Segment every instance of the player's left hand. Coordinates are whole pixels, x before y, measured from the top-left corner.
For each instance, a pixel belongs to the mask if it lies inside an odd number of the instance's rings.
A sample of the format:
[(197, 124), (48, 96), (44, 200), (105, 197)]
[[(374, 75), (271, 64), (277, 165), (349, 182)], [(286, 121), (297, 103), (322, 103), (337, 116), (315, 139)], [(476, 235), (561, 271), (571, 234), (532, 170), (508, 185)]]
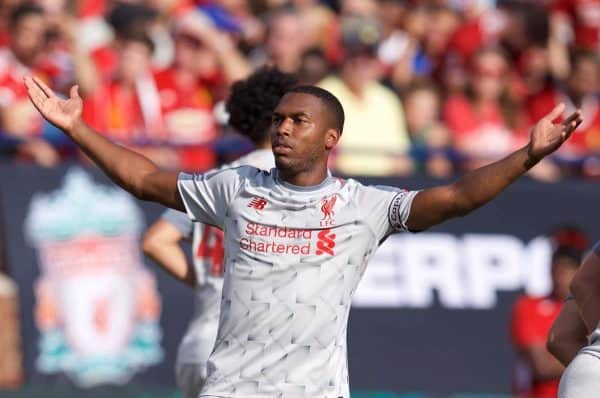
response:
[(561, 116), (565, 109), (565, 105), (561, 103), (543, 118), (539, 120), (532, 130), (528, 150), (529, 155), (532, 159), (537, 161), (548, 155), (558, 149), (570, 136), (575, 129), (580, 125), (583, 120), (580, 110), (575, 111), (560, 123), (555, 123), (552, 121)]

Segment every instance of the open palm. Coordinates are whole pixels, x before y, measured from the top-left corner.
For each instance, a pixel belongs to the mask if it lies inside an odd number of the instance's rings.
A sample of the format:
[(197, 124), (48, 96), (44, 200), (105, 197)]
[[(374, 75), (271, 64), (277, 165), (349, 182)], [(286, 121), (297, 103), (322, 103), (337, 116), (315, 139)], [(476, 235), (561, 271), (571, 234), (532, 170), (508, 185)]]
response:
[(25, 77), (24, 82), (31, 101), (36, 108), (48, 121), (64, 131), (69, 131), (80, 118), (82, 112), (83, 106), (82, 100), (78, 93), (78, 86), (73, 86), (70, 91), (70, 98), (65, 100), (60, 98), (46, 85), (40, 79), (33, 77)]
[(536, 159), (540, 159), (555, 151), (569, 138), (572, 133), (583, 120), (580, 111), (574, 112), (570, 115), (561, 123), (555, 123), (552, 121), (561, 116), (565, 108), (564, 104), (559, 104), (549, 113), (537, 122), (531, 132), (531, 137), (529, 145), (529, 154)]

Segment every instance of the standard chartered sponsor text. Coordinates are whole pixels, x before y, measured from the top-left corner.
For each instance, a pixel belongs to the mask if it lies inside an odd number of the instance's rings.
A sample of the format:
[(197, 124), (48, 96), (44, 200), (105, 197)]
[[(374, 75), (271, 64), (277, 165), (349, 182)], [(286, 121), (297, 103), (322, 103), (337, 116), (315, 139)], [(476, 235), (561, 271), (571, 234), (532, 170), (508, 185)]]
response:
[[(311, 243), (313, 234), (312, 230), (305, 229), (291, 228), (283, 226), (272, 226), (255, 223), (247, 223), (245, 230), (246, 237), (241, 237), (240, 242), (240, 247), (245, 250), (261, 253), (290, 254), (297, 254), (308, 255), (311, 251)], [(267, 241), (263, 239), (252, 239), (253, 236), (264, 238), (272, 238), (277, 240)]]

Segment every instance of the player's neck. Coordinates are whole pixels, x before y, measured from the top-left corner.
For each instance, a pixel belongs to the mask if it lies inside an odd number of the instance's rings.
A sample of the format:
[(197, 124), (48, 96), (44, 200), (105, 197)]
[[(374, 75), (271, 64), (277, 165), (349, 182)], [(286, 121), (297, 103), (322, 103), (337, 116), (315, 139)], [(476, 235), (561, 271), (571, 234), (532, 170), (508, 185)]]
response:
[(271, 149), (272, 147), (270, 139), (264, 141), (261, 143), (256, 143), (255, 145), (255, 149)]
[(281, 179), (287, 183), (297, 186), (304, 187), (308, 187), (320, 185), (328, 176), (327, 168), (322, 168), (324, 169), (305, 171), (295, 173), (289, 170), (282, 169), (278, 169), (278, 173)]

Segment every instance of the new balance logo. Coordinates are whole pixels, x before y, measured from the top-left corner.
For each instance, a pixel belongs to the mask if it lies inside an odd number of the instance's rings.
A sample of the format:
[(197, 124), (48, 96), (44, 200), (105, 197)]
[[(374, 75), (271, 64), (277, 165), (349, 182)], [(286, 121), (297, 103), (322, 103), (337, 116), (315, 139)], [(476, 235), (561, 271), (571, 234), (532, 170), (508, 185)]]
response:
[(259, 197), (254, 197), (250, 203), (249, 202), (248, 207), (253, 208), (257, 210), (263, 210), (267, 203), (268, 202), (264, 199)]
[(334, 249), (336, 245), (335, 238), (336, 240), (336, 234), (329, 229), (325, 229), (320, 231), (317, 236), (318, 240), (316, 244), (317, 249), (315, 254), (320, 255), (327, 254), (333, 257), (334, 253)]

